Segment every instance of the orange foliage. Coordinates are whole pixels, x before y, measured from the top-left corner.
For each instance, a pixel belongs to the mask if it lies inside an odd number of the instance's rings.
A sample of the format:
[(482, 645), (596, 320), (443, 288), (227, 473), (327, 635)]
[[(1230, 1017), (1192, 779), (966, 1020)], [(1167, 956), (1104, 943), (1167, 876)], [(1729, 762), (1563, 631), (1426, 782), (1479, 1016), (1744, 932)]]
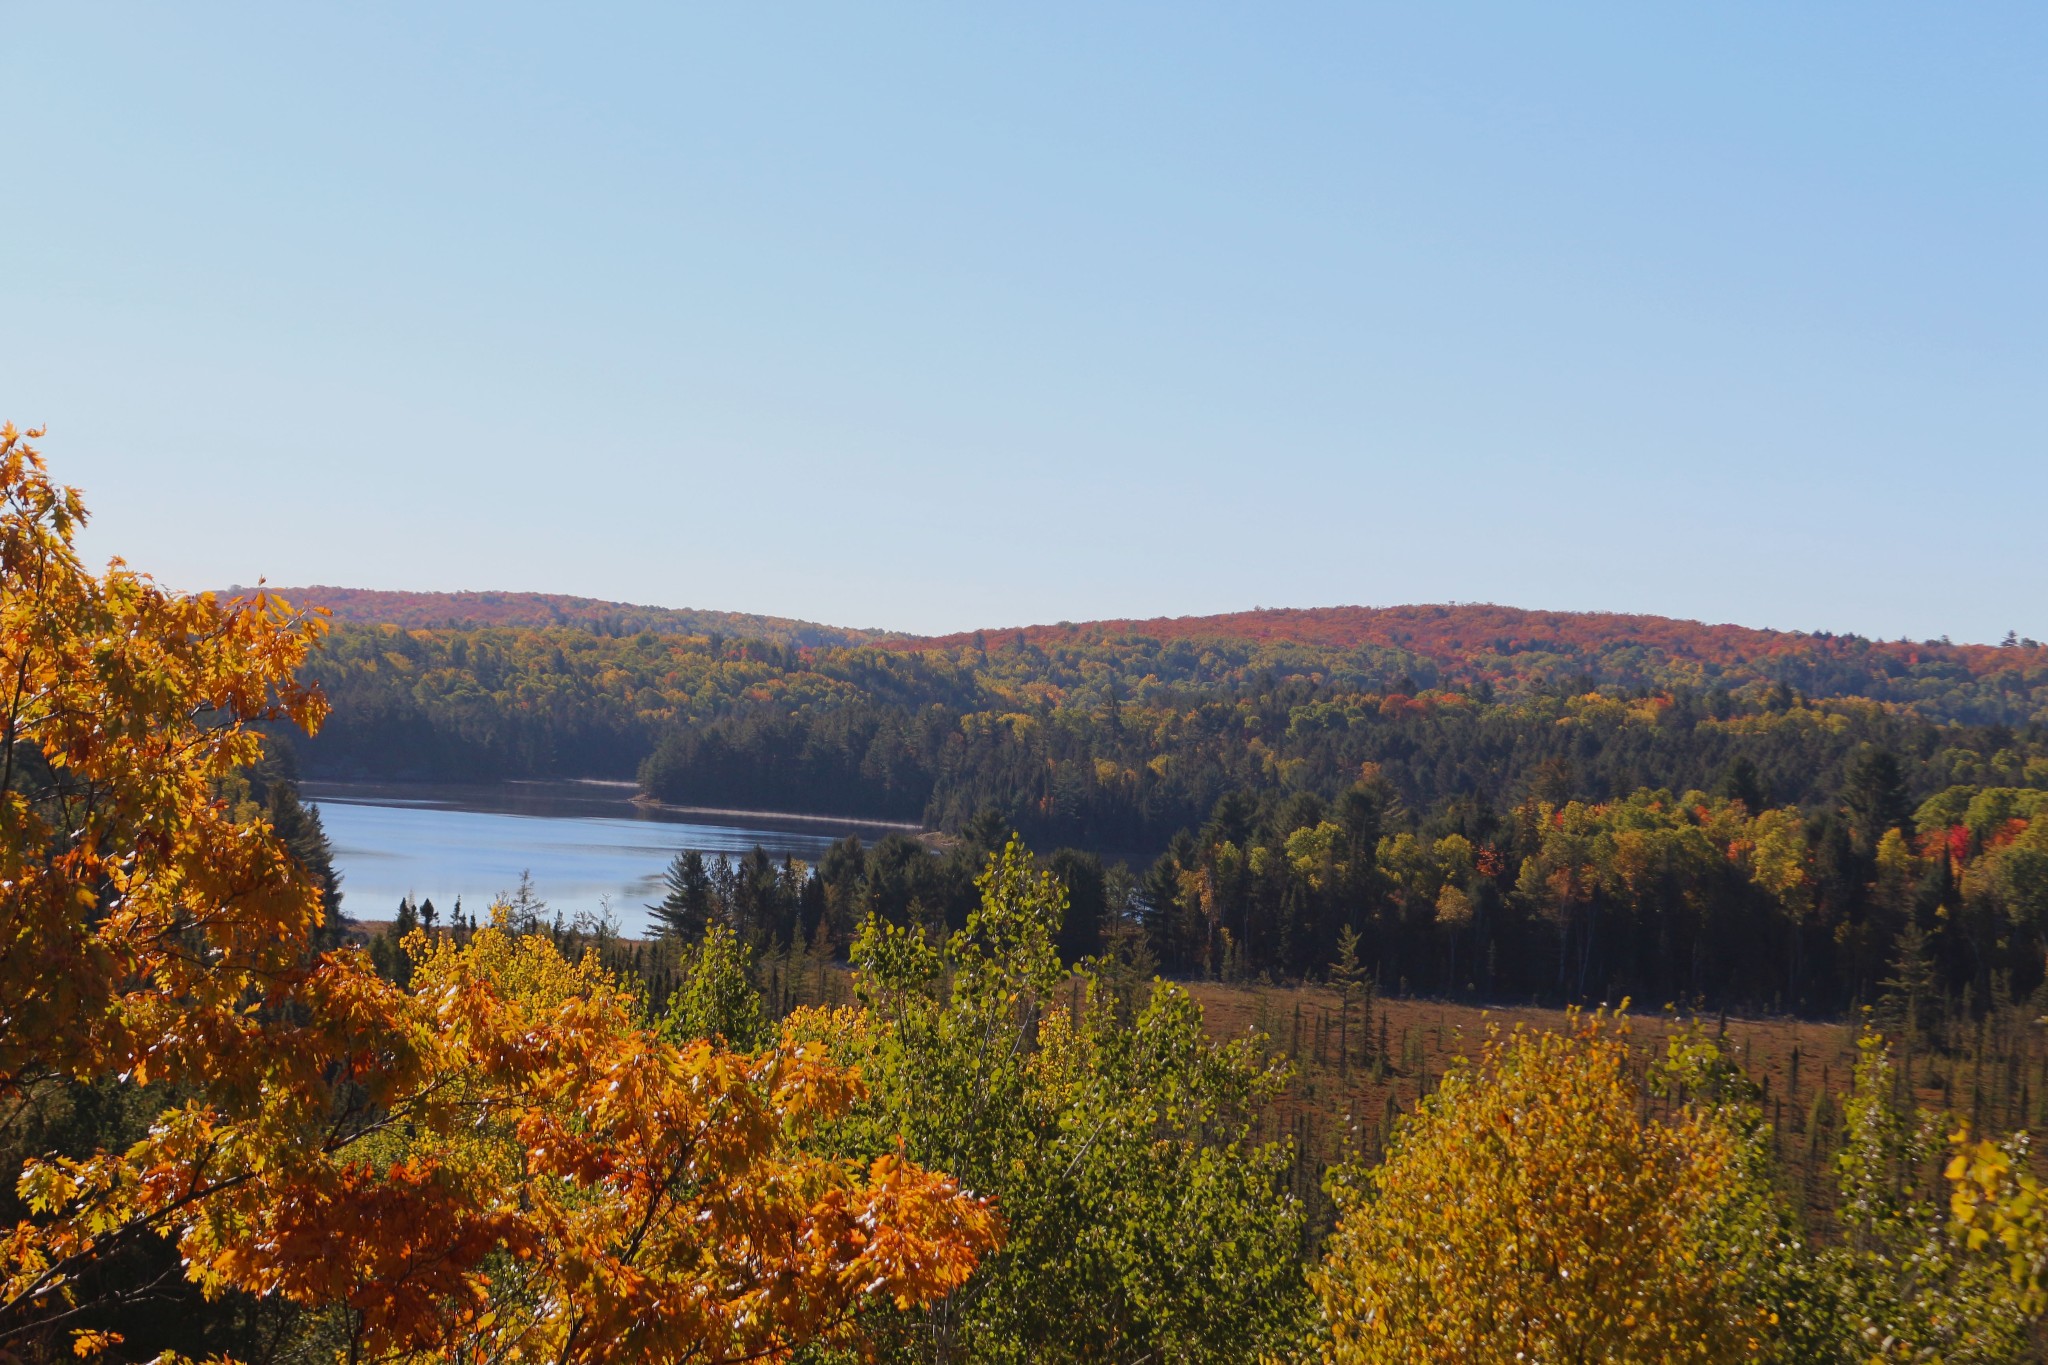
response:
[[(272, 1294), (343, 1319), (356, 1352), (432, 1352), (493, 1337), (507, 1350), (580, 1361), (684, 1356), (707, 1361), (774, 1359), (846, 1323), (862, 1301), (923, 1302), (959, 1287), (998, 1232), (992, 1211), (948, 1179), (889, 1156), (864, 1170), (802, 1153), (796, 1139), (858, 1097), (858, 1077), (790, 1045), (758, 1058), (663, 1042), (643, 1026), (636, 996), (592, 969), (563, 963), (548, 941), (487, 929), (465, 948), (415, 942), (421, 965), (410, 993), (375, 976), (360, 951), (316, 952), (321, 896), (257, 809), (222, 798), (225, 783), (261, 756), (260, 718), (318, 726), (325, 702), (295, 678), (322, 625), (263, 594), (230, 602), (173, 596), (118, 563), (92, 576), (71, 548), (85, 512), (77, 492), (53, 485), (26, 435), (0, 426), (0, 995), (0, 1122), (11, 1122), (76, 1082), (149, 1087), (162, 1111), (138, 1144), (28, 1162), (17, 1185), (30, 1216), (0, 1233), (0, 1356), (88, 1310), (93, 1274), (137, 1236), (175, 1240), (188, 1275), (209, 1292)], [(81, 1331), (81, 1350), (112, 1344), (112, 1335)]]

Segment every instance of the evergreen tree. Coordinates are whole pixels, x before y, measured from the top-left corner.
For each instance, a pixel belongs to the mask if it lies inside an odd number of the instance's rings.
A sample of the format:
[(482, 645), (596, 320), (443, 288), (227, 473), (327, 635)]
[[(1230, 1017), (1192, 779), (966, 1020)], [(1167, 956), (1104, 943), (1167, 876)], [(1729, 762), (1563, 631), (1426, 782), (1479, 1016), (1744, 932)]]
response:
[(1185, 964), (1180, 920), (1178, 864), (1170, 852), (1156, 860), (1146, 873), (1139, 892), (1142, 922), (1150, 949), (1157, 960), (1169, 970), (1181, 970)]
[(661, 901), (646, 907), (660, 927), (662, 936), (673, 939), (690, 940), (703, 933), (712, 910), (711, 882), (701, 852), (688, 850), (674, 856), (664, 873), (664, 895)]
[(322, 893), (323, 921), (318, 937), (323, 949), (339, 945), (345, 925), (341, 914), (340, 877), (333, 865), (332, 850), (317, 807), (302, 801), (295, 783), (282, 773), (282, 765), (267, 762), (252, 778), (263, 790), (264, 806), (272, 828), (302, 867), (306, 869)]
[(1934, 967), (1926, 936), (1915, 920), (1908, 919), (1898, 938), (1890, 975), (1880, 983), (1883, 989), (1878, 1011), (1880, 1020), (1886, 1029), (1902, 1039), (1910, 1059), (1913, 1044), (1922, 1034), (1931, 1012), (1938, 1003), (1938, 989)]
[[(1338, 991), (1340, 999), (1340, 1025), (1339, 1064), (1340, 1074), (1348, 1073), (1350, 1024), (1353, 1001), (1366, 977), (1359, 959), (1359, 934), (1349, 925), (1344, 925), (1339, 932), (1337, 957), (1329, 969), (1330, 984)], [(1370, 997), (1368, 992), (1367, 1020), (1371, 1019)]]
[(776, 862), (763, 846), (758, 844), (740, 859), (735, 869), (734, 890), (727, 908), (734, 926), (747, 942), (757, 947), (788, 941), (794, 904), (784, 906), (783, 885)]
[(1057, 944), (1063, 962), (1073, 963), (1102, 952), (1104, 938), (1102, 926), (1106, 905), (1105, 869), (1099, 856), (1072, 849), (1059, 849), (1047, 859), (1048, 868), (1067, 890), (1067, 903), (1064, 919), (1058, 930)]
[(1867, 854), (1874, 851), (1885, 832), (1903, 825), (1911, 811), (1897, 757), (1888, 749), (1874, 745), (1865, 745), (1851, 762), (1842, 791), (1842, 801), (1850, 822), (1850, 830), (1859, 851)]
[(374, 969), (381, 975), (402, 987), (409, 985), (413, 964), (403, 945), (406, 937), (419, 927), (418, 914), (411, 897), (403, 897), (386, 931), (371, 941), (371, 956)]
[(1738, 755), (1728, 766), (1719, 785), (1719, 793), (1725, 797), (1742, 801), (1752, 815), (1762, 812), (1768, 804), (1759, 770), (1749, 755)]

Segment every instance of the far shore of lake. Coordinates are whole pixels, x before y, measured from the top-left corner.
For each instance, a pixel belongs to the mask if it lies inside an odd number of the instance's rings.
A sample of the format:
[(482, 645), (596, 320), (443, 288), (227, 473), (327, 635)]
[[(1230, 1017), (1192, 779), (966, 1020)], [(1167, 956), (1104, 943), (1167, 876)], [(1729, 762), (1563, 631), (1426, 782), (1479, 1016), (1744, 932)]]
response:
[(927, 833), (922, 823), (846, 815), (833, 815), (737, 808), (727, 808), (672, 804), (659, 801), (642, 793), (629, 798), (634, 806), (674, 814), (758, 819), (825, 824), (836, 826), (860, 826), (905, 831), (920, 834)]

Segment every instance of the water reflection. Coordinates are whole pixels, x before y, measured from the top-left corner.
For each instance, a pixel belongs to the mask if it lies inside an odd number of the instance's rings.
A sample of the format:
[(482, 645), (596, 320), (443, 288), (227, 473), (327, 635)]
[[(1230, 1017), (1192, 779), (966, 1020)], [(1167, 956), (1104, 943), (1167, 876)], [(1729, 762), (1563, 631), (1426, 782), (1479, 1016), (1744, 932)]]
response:
[(609, 908), (626, 933), (639, 934), (646, 926), (645, 904), (659, 898), (661, 874), (674, 853), (693, 848), (710, 855), (744, 853), (759, 844), (775, 855), (815, 861), (833, 840), (854, 832), (871, 841), (892, 827), (861, 822), (768, 816), (688, 814), (637, 807), (630, 784), (525, 782), (474, 786), (307, 783), (304, 794), (318, 805), (343, 879), (344, 913), (359, 919), (389, 919), (401, 897), (430, 898), (445, 915), (459, 898), (467, 912), (483, 913), (494, 896), (512, 891), (529, 871), (538, 894), (567, 916)]

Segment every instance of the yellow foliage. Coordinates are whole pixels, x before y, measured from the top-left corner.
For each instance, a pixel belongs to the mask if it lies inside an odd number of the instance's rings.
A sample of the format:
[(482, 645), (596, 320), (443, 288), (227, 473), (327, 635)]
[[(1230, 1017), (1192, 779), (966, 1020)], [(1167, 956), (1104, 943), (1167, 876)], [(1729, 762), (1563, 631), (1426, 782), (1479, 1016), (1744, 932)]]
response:
[(1971, 1251), (1987, 1250), (1994, 1242), (2007, 1260), (2012, 1293), (2024, 1313), (2039, 1314), (2048, 1304), (2048, 1186), (2014, 1159), (2014, 1151), (1986, 1139), (1971, 1139), (1966, 1128), (1951, 1138), (1956, 1150), (1944, 1173), (1952, 1188), (1950, 1210)]
[(1321, 889), (1331, 878), (1342, 875), (1336, 855), (1343, 842), (1343, 829), (1330, 821), (1323, 821), (1314, 826), (1297, 829), (1287, 836), (1285, 847), (1290, 867), (1314, 888)]
[(1803, 819), (1797, 810), (1789, 807), (1760, 812), (1751, 823), (1749, 862), (1752, 879), (1794, 911), (1801, 905), (1811, 880), (1808, 864), (1809, 855)]
[[(864, 1301), (922, 1302), (958, 1288), (997, 1235), (992, 1211), (949, 1179), (888, 1154), (862, 1168), (800, 1152), (796, 1138), (860, 1094), (858, 1077), (796, 1041), (758, 1056), (665, 1042), (645, 1027), (638, 994), (588, 961), (568, 964), (545, 938), (485, 927), (465, 947), (415, 934), (412, 990), (378, 978), (361, 951), (318, 951), (321, 893), (237, 783), (263, 753), (259, 720), (317, 727), (326, 702), (297, 675), (323, 625), (264, 595), (234, 602), (172, 595), (117, 563), (101, 578), (85, 571), (71, 544), (85, 513), (77, 492), (54, 485), (22, 432), (0, 426), (0, 671), (11, 680), (0, 723), (0, 1104), (18, 1113), (63, 1081), (98, 1083), (128, 1101), (163, 1104), (140, 1142), (30, 1160), (14, 1183), (26, 1215), (0, 1230), (0, 1359), (89, 1309), (124, 1248), (156, 1235), (174, 1241), (185, 1274), (210, 1295), (236, 1290), (346, 1317), (351, 1359), (472, 1351), (477, 1359), (761, 1361), (783, 1359), (802, 1341), (836, 1331)], [(72, 1341), (86, 1355), (114, 1345), (113, 1334), (81, 1330)]]
[(1707, 1117), (1689, 1111), (1669, 1123), (1645, 1121), (1630, 1073), (1625, 1023), (1578, 1016), (1568, 1032), (1493, 1034), (1478, 1067), (1456, 1067), (1407, 1124), (1383, 1165), (1336, 1189), (1343, 1214), (1324, 1262), (1312, 1275), (1330, 1333), (1324, 1357), (1332, 1365), (1524, 1362), (1718, 1363), (1746, 1358), (1760, 1351), (1768, 1324), (1742, 1305), (1739, 1269), (1715, 1258), (1710, 1225), (1732, 1192), (1735, 1141)]
[(1473, 907), (1469, 895), (1454, 882), (1446, 881), (1439, 893), (1435, 903), (1436, 923), (1450, 929), (1464, 928), (1473, 919)]
[(1432, 853), (1444, 878), (1462, 887), (1469, 883), (1476, 870), (1476, 851), (1471, 841), (1459, 833), (1450, 833), (1437, 840), (1432, 847)]

